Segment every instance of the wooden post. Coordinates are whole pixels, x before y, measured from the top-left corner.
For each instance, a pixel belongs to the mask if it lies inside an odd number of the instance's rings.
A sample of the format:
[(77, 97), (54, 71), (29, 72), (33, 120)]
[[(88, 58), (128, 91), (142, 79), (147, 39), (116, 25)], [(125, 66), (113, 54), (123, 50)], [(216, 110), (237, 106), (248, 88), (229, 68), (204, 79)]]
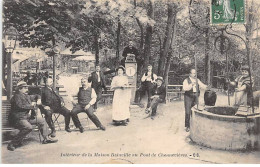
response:
[(56, 54), (53, 54), (53, 89), (56, 90)]
[[(226, 54), (226, 70), (227, 76), (226, 74), (227, 81), (229, 78), (229, 71), (228, 58), (227, 51)], [(227, 87), (228, 91), (227, 94), (228, 92), (228, 104), (230, 107), (230, 101), (229, 88), (230, 87), (228, 82), (228, 89)]]
[(10, 100), (12, 96), (13, 90), (12, 75), (13, 75), (12, 72), (12, 62), (13, 64), (12, 58), (12, 54), (11, 52), (7, 52), (7, 83), (6, 87), (7, 91), (7, 99)]
[(120, 63), (119, 56), (120, 58), (119, 54), (120, 44), (120, 32), (121, 24), (119, 16), (118, 17), (118, 21), (117, 34), (117, 38), (116, 53), (116, 60), (117, 58), (116, 62), (117, 61), (116, 65), (118, 66)]
[(195, 56), (195, 64), (196, 78), (196, 94), (197, 106), (197, 110), (198, 108), (199, 99), (198, 90), (199, 92), (198, 82), (197, 73), (198, 75), (197, 68), (197, 55), (196, 52), (194, 58)]

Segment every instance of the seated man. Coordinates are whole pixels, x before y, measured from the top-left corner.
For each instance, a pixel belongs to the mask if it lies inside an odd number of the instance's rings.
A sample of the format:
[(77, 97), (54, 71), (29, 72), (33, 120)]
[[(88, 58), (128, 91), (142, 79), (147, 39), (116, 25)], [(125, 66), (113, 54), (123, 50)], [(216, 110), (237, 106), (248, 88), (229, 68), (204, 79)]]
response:
[(82, 87), (79, 88), (79, 91), (77, 96), (78, 98), (78, 104), (75, 105), (71, 112), (72, 119), (76, 128), (80, 128), (79, 129), (82, 134), (84, 131), (84, 129), (81, 124), (78, 117), (78, 113), (85, 112), (93, 123), (99, 128), (102, 130), (105, 130), (105, 128), (101, 123), (97, 117), (93, 112), (93, 105), (95, 104), (97, 96), (94, 89), (92, 88), (91, 87), (91, 77), (89, 77), (87, 82), (87, 79), (83, 78), (81, 80)]
[(39, 118), (35, 112), (35, 116), (30, 115), (29, 112), (33, 110), (36, 111), (36, 105), (33, 104), (31, 100), (37, 100), (38, 106), (41, 102), (40, 101), (40, 96), (38, 95), (28, 95), (28, 87), (25, 82), (22, 81), (17, 84), (17, 91), (14, 95), (11, 100), (11, 111), (9, 117), (9, 121), (10, 125), (15, 126), (13, 127), (20, 130), (20, 131), (13, 139), (8, 145), (7, 149), (11, 151), (14, 151), (16, 147), (20, 146), (21, 145), (23, 140), (32, 130), (32, 124), (37, 124), (38, 127), (44, 139), (42, 143), (44, 144), (57, 142), (59, 140), (54, 140), (48, 137), (48, 129), (46, 123), (43, 118)]
[(56, 132), (54, 124), (52, 118), (52, 114), (55, 113), (59, 113), (64, 116), (65, 120), (65, 129), (67, 132), (71, 132), (69, 125), (70, 123), (70, 110), (68, 110), (65, 106), (63, 99), (52, 87), (53, 82), (51, 78), (49, 78), (46, 80), (45, 87), (42, 88), (41, 92), (41, 96), (42, 106), (40, 106), (41, 113), (45, 115), (45, 119), (48, 124), (51, 130), (51, 137), (55, 137), (56, 136)]
[(158, 103), (161, 103), (165, 101), (166, 93), (166, 89), (164, 85), (163, 87), (163, 78), (158, 76), (156, 80), (157, 83), (155, 88), (153, 89), (152, 94), (152, 95), (149, 100), (147, 106), (146, 111), (147, 115), (152, 109), (151, 118), (152, 119), (154, 119), (154, 117), (156, 114)]

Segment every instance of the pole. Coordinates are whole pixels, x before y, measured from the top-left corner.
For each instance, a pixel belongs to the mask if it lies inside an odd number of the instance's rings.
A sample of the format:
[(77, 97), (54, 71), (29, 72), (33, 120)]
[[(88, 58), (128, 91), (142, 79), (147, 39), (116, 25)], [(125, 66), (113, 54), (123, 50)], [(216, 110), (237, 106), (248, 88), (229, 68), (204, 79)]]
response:
[(55, 53), (53, 56), (53, 88), (56, 92), (56, 57), (55, 59), (56, 55)]
[(198, 82), (197, 73), (198, 75), (197, 68), (197, 55), (195, 52), (195, 64), (196, 78), (196, 96), (197, 110), (198, 108), (198, 104), (199, 100), (198, 98), (198, 94), (199, 88), (198, 90), (199, 86), (198, 88)]
[[(227, 76), (226, 74), (227, 81), (229, 78), (229, 71), (228, 58), (227, 51), (226, 54), (226, 70)], [(228, 89), (227, 87), (228, 91), (227, 89), (228, 99), (228, 104), (230, 107), (230, 101), (229, 88), (229, 82), (228, 85)]]
[(116, 54), (116, 58), (117, 64), (116, 65), (118, 66), (120, 60), (119, 59), (119, 55), (120, 41), (120, 32), (121, 24), (119, 16), (118, 15), (118, 20), (117, 35), (117, 39)]
[(12, 58), (12, 54), (11, 52), (7, 52), (7, 83), (6, 87), (7, 91), (7, 99), (9, 100), (11, 99), (13, 90), (12, 77), (13, 73), (12, 75), (12, 63), (13, 65)]
[(247, 58), (249, 69), (250, 86), (250, 96), (251, 100), (250, 98), (251, 101), (252, 113), (254, 113), (254, 101), (253, 92), (253, 88), (252, 73), (252, 66), (250, 65), (253, 65), (249, 62), (251, 62), (251, 50), (248, 45), (246, 45), (247, 47)]

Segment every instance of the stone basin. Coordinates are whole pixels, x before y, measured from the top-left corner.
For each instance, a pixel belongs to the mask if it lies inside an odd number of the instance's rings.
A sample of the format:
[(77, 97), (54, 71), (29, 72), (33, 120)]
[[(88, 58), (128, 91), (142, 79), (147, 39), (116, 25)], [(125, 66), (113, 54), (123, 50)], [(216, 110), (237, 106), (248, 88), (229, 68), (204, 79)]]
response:
[(193, 108), (192, 111), (190, 133), (191, 140), (197, 144), (207, 147), (216, 149), (229, 150), (260, 150), (260, 115), (248, 116), (249, 117), (234, 116), (238, 109), (228, 106), (215, 106), (211, 107), (205, 107), (205, 109), (201, 111), (197, 110)]

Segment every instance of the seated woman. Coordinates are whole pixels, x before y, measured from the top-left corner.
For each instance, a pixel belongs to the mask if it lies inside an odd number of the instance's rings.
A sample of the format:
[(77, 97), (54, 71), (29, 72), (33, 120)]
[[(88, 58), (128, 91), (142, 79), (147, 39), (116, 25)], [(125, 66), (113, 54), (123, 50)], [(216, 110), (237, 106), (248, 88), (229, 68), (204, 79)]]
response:
[[(247, 66), (242, 66), (241, 68), (241, 72), (242, 74), (236, 78), (234, 82), (229, 82), (231, 85), (236, 86), (235, 98), (235, 102), (234, 106), (238, 106), (237, 107), (242, 105), (247, 106), (252, 106), (251, 98), (252, 96), (252, 92), (255, 88), (254, 87), (254, 80), (252, 76), (252, 86), (253, 90), (251, 90), (250, 82), (249, 71), (249, 67)], [(257, 104), (259, 107), (259, 101), (255, 100), (254, 99), (254, 103), (255, 107)]]

